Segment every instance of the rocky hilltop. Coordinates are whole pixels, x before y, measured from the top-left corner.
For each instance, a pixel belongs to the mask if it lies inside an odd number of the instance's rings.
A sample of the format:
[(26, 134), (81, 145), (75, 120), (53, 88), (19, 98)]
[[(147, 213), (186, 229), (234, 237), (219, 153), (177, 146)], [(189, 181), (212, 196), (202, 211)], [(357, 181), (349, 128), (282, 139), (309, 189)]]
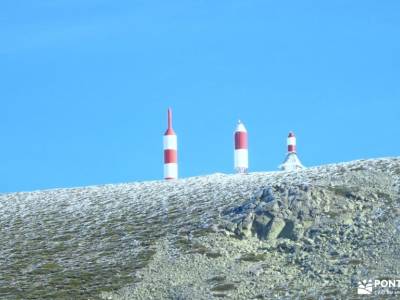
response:
[(233, 175), (217, 174), (168, 182), (160, 181), (19, 193), (0, 195), (0, 299), (275, 299), (328, 299), (357, 298), (357, 281), (368, 279), (400, 278), (400, 158), (384, 158), (329, 165), (293, 172), (252, 173), (248, 175)]

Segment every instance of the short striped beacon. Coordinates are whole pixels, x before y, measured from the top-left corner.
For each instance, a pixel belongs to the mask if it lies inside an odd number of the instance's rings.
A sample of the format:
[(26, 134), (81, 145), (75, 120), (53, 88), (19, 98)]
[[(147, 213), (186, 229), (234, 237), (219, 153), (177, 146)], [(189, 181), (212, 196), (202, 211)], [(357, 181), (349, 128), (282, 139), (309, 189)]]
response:
[(287, 139), (288, 153), (296, 153), (296, 138), (293, 132), (289, 132), (288, 138)]
[(289, 132), (289, 134), (287, 138), (287, 150), (288, 152), (284, 161), (279, 167), (281, 170), (286, 171), (297, 171), (305, 168), (300, 161), (297, 154), (296, 138), (293, 132)]
[(235, 131), (234, 138), (235, 143), (234, 158), (234, 168), (237, 173), (241, 173), (244, 174), (248, 172), (248, 138), (247, 131), (243, 123), (239, 120)]
[(172, 127), (172, 111), (170, 107), (168, 110), (168, 128), (164, 135), (163, 139), (164, 147), (164, 179), (168, 180), (173, 179), (178, 179), (178, 173), (177, 150), (177, 137)]

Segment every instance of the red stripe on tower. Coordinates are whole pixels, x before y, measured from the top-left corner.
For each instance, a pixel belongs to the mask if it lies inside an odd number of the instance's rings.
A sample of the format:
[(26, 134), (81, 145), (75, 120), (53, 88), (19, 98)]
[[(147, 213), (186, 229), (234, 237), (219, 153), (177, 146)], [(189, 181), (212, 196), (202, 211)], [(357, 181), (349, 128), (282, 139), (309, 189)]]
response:
[(247, 136), (247, 132), (237, 131), (235, 133), (235, 149), (248, 149), (248, 143)]
[(178, 179), (178, 173), (177, 150), (177, 137), (172, 127), (172, 111), (169, 107), (168, 112), (168, 127), (165, 133), (163, 138), (164, 146), (164, 179)]
[(164, 149), (164, 161), (166, 164), (171, 163), (177, 163), (177, 151), (175, 150), (170, 149), (166, 149), (165, 151)]

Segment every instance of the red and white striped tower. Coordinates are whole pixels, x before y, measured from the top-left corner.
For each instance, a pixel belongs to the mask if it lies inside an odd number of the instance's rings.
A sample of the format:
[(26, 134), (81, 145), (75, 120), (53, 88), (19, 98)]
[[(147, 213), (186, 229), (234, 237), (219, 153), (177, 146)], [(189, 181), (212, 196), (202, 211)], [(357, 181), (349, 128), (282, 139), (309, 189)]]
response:
[(289, 134), (287, 140), (287, 146), (288, 152), (286, 157), (283, 163), (279, 166), (281, 170), (286, 171), (293, 171), (300, 170), (305, 168), (300, 161), (297, 155), (296, 140), (296, 138), (293, 132), (289, 132)]
[(172, 111), (170, 107), (168, 110), (168, 128), (164, 135), (163, 139), (164, 149), (164, 179), (168, 180), (171, 179), (177, 179), (178, 177), (177, 149), (177, 137), (172, 127)]
[(287, 139), (288, 153), (296, 153), (296, 138), (293, 132), (289, 132), (288, 138)]
[(236, 129), (234, 136), (235, 141), (234, 160), (234, 168), (237, 173), (247, 173), (248, 171), (248, 136), (247, 131), (243, 123), (239, 120)]

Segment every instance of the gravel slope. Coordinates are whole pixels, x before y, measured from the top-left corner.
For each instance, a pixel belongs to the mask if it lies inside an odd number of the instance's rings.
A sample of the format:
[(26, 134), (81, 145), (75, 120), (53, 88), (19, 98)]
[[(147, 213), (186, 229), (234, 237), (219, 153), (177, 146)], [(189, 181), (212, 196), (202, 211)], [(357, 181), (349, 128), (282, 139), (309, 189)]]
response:
[(292, 173), (286, 172), (252, 173), (248, 175), (231, 175), (217, 174), (168, 182), (160, 181), (19, 193), (0, 195), (0, 299), (210, 299), (224, 297), (229, 299), (316, 298), (321, 296), (342, 298), (355, 297), (357, 280), (372, 278), (400, 277), (399, 250), (400, 214), (400, 158), (384, 158), (323, 166)]

